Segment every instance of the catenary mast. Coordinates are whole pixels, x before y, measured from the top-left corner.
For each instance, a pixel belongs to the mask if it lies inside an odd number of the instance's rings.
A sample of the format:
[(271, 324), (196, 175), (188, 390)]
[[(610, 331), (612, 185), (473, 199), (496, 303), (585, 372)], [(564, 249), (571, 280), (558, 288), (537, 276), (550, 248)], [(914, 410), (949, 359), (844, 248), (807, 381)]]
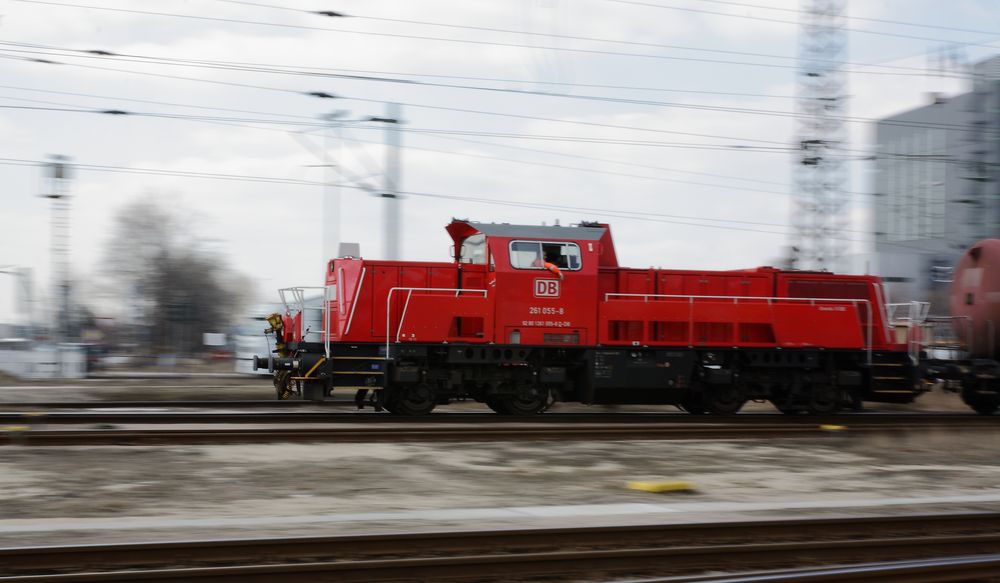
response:
[(845, 188), (848, 172), (841, 150), (846, 142), (843, 118), (845, 111), (845, 81), (842, 66), (846, 53), (846, 34), (844, 27), (846, 0), (803, 0), (803, 13), (800, 31), (800, 69), (798, 75), (798, 117), (797, 142), (798, 150), (794, 162), (793, 225), (791, 266), (801, 269), (834, 269), (845, 248), (844, 228), (848, 221)]

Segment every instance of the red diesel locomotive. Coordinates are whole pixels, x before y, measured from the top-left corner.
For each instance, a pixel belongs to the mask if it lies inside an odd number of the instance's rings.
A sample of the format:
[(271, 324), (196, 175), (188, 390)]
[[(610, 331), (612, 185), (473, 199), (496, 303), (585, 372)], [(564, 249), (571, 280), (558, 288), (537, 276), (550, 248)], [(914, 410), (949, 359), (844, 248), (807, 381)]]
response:
[(325, 399), (336, 389), (353, 389), (360, 407), (364, 401), (395, 414), (418, 415), (454, 400), (475, 399), (501, 414), (539, 414), (556, 400), (592, 404), (674, 404), (692, 413), (735, 413), (749, 400), (768, 400), (783, 412), (831, 413), (845, 406), (860, 407), (863, 401), (910, 402), (927, 387), (912, 337), (895, 329), (889, 319), (882, 282), (878, 277), (760, 268), (730, 271), (697, 271), (619, 267), (609, 225), (594, 223), (565, 226), (527, 226), (454, 220), (446, 228), (454, 243), (454, 261), (445, 263), (365, 260), (351, 257), (333, 259), (327, 265), (322, 307), (311, 317), (302, 300), (303, 288), (288, 288), (298, 304), (268, 319), (277, 341), (274, 355), (254, 358), (254, 366), (274, 371), (279, 398)]

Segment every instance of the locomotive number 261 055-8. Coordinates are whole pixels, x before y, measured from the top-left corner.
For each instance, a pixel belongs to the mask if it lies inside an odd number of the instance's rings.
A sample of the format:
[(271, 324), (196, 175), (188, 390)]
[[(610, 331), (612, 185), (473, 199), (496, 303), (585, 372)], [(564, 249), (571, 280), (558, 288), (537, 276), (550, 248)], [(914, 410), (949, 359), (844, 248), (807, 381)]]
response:
[(562, 315), (565, 313), (565, 309), (561, 307), (546, 307), (532, 306), (528, 308), (528, 313), (532, 315)]

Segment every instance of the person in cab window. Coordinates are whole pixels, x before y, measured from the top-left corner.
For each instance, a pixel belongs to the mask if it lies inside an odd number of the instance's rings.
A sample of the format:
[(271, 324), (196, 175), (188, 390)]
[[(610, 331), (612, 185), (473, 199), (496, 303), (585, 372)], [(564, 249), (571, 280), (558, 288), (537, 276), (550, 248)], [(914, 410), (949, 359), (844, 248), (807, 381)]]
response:
[(558, 251), (547, 251), (544, 257), (544, 261), (541, 257), (537, 257), (531, 266), (546, 269), (559, 278), (560, 280), (563, 279), (563, 275), (560, 269), (556, 264), (559, 260)]

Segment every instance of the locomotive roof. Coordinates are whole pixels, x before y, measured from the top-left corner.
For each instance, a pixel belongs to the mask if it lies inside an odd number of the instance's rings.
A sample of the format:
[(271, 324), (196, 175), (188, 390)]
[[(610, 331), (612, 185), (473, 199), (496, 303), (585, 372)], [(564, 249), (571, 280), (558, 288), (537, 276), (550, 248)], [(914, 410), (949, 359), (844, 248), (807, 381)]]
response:
[(477, 231), (488, 236), (493, 236), (515, 238), (544, 239), (565, 239), (595, 241), (601, 240), (607, 229), (601, 226), (549, 226), (527, 225), (516, 225), (504, 223), (482, 223), (470, 221), (456, 221), (464, 222)]

